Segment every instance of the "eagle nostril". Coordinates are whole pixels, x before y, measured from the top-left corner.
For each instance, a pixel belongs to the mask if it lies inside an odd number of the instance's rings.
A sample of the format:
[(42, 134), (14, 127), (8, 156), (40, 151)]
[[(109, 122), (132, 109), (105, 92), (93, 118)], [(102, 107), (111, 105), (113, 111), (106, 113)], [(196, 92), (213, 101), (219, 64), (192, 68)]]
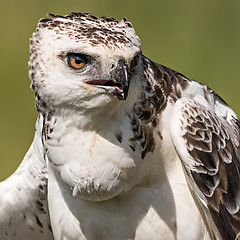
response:
[(112, 72), (115, 68), (115, 64), (113, 62), (111, 65), (110, 72)]

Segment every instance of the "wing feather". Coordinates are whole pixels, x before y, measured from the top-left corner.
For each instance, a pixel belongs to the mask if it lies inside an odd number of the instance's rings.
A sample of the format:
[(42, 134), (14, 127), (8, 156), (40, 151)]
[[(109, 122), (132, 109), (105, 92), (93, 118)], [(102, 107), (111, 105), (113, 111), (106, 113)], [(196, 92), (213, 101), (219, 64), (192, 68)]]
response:
[[(43, 151), (40, 135), (41, 130), (36, 131), (34, 140), (29, 150), (23, 160), (21, 164), (12, 176), (0, 183), (0, 240), (13, 240), (36, 239), (41, 240), (49, 239), (49, 240), (53, 239), (49, 217), (47, 199), (47, 174), (45, 162), (43, 158)], [(38, 124), (40, 120), (36, 123)]]
[(239, 121), (236, 116), (229, 117), (223, 117), (211, 111), (204, 106), (192, 99), (182, 98), (177, 101), (174, 108), (171, 123), (171, 135), (174, 146), (178, 155), (182, 162), (191, 186), (200, 202), (204, 201), (204, 205), (207, 206), (207, 209), (218, 230), (222, 239), (234, 239), (240, 231), (240, 162), (239, 157), (240, 151), (239, 144), (240, 134)]

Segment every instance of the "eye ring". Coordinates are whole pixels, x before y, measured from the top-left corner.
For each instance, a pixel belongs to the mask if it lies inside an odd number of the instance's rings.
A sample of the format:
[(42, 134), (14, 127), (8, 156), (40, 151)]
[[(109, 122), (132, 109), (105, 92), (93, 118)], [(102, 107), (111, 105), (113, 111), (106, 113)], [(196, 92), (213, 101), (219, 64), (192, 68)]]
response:
[(72, 53), (68, 55), (68, 65), (72, 68), (78, 70), (82, 68), (86, 65), (87, 61), (86, 55), (85, 57), (83, 54), (81, 54)]

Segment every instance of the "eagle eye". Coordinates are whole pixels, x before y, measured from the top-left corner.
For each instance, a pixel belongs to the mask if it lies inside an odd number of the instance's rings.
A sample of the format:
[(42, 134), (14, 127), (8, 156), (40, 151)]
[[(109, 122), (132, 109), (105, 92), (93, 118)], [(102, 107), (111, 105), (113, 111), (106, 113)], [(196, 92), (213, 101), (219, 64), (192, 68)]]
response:
[(87, 59), (85, 55), (76, 53), (72, 53), (68, 55), (68, 65), (72, 68), (78, 70), (82, 68), (86, 65), (87, 61)]

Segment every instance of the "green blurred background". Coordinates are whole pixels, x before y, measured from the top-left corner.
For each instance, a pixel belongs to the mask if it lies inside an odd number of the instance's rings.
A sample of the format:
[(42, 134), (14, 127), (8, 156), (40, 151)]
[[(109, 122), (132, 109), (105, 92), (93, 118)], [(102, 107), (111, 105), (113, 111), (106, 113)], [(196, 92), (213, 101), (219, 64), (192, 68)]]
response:
[(29, 47), (29, 39), (37, 24), (38, 18), (45, 17), (47, 13), (66, 14), (72, 11), (89, 12), (97, 16), (112, 16), (119, 19), (125, 16), (131, 21), (141, 39), (143, 54), (155, 61), (181, 72), (189, 77), (208, 85), (216, 91), (236, 112), (240, 116), (239, 104), (240, 68), (240, 1), (226, 0), (128, 0), (89, 0), (85, 1), (75, 0), (1, 0), (0, 7), (0, 24), (1, 29), (0, 46), (1, 50), (0, 85), (0, 108), (1, 112), (0, 127), (0, 143), (1, 149), (0, 172), (0, 180), (4, 179), (14, 171), (21, 161), (32, 141), (34, 132), (34, 126), (37, 115), (35, 110), (33, 92), (29, 89), (30, 84), (27, 67)]

